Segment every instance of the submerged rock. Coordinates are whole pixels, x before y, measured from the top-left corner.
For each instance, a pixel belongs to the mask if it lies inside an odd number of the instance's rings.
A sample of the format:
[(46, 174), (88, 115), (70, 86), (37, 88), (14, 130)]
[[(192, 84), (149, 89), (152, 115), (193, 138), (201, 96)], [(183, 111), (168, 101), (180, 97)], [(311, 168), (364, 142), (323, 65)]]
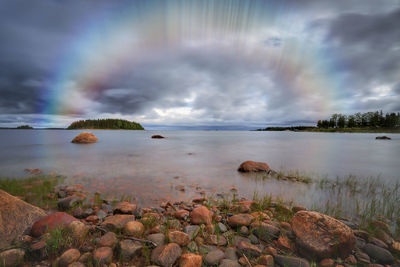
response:
[(245, 161), (239, 166), (238, 171), (241, 172), (269, 172), (270, 170), (270, 168), (268, 164), (263, 162), (247, 161)]
[(89, 132), (83, 132), (79, 134), (70, 142), (75, 143), (79, 143), (83, 144), (94, 143), (98, 142), (98, 138), (93, 134)]
[(156, 139), (161, 139), (166, 138), (164, 136), (160, 135), (156, 134), (158, 135), (152, 135), (151, 138)]
[(386, 136), (380, 136), (376, 137), (376, 140), (391, 140), (391, 138)]
[(10, 245), (12, 241), (17, 239), (23, 235), (24, 231), (31, 227), (32, 224), (40, 218), (46, 216), (46, 212), (41, 209), (25, 202), (1, 190), (0, 191), (0, 247), (5, 247)]

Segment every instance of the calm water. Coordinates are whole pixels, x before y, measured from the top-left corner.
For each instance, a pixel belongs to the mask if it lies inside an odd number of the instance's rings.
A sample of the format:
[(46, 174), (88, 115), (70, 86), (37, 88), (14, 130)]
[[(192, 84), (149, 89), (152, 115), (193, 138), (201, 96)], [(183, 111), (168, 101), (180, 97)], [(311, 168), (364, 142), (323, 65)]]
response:
[[(240, 194), (249, 197), (257, 190), (261, 195), (267, 193), (287, 199), (295, 199), (298, 203), (309, 206), (316, 201), (324, 201), (331, 196), (316, 189), (315, 186), (269, 179), (260, 179), (259, 175), (246, 175), (238, 173), (236, 169), (244, 160), (266, 161), (274, 170), (295, 170), (320, 177), (327, 175), (331, 178), (353, 174), (362, 179), (372, 176), (377, 176), (388, 182), (400, 181), (400, 135), (390, 134), (391, 141), (375, 140), (376, 134), (301, 133), (285, 132), (213, 131), (157, 131), (168, 138), (159, 140), (149, 138), (157, 132), (149, 131), (92, 131), (99, 139), (99, 143), (87, 145), (73, 144), (69, 141), (81, 131), (35, 130), (0, 130), (0, 176), (24, 176), (24, 168), (39, 168), (48, 173), (52, 172), (68, 176), (67, 182), (80, 182), (88, 186), (90, 190), (115, 195), (127, 194), (135, 196), (139, 203), (170, 199), (187, 199), (198, 194), (202, 190), (213, 193), (228, 192), (232, 186), (238, 188)], [(175, 185), (185, 185), (186, 191), (181, 193), (175, 189)]]

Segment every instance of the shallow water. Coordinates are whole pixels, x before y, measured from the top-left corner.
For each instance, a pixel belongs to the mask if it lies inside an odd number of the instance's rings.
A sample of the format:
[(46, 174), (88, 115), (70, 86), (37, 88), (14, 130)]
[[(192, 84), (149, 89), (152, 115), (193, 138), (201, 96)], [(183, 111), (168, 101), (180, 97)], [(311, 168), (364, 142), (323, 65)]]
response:
[[(50, 130), (0, 130), (0, 176), (22, 177), (25, 168), (40, 168), (46, 173), (52, 172), (68, 176), (67, 182), (80, 182), (88, 186), (90, 190), (112, 195), (128, 194), (134, 196), (139, 203), (151, 203), (161, 200), (187, 199), (197, 195), (202, 190), (213, 193), (222, 192), (229, 192), (231, 187), (236, 187), (242, 196), (251, 197), (256, 190), (261, 195), (270, 194), (308, 206), (324, 201), (333, 197), (315, 186), (272, 179), (264, 179), (259, 175), (239, 174), (236, 169), (244, 160), (266, 161), (274, 170), (296, 170), (315, 177), (327, 176), (332, 179), (353, 174), (360, 180), (373, 176), (388, 182), (399, 182), (400, 135), (390, 133), (391, 141), (375, 140), (377, 134), (337, 133), (260, 132), (238, 131), (109, 131), (102, 130), (93, 131), (100, 141), (96, 144), (82, 145), (69, 143), (80, 131)], [(166, 139), (150, 139), (151, 135), (159, 133), (167, 137)], [(184, 185), (186, 190), (182, 192), (175, 189), (175, 185)]]

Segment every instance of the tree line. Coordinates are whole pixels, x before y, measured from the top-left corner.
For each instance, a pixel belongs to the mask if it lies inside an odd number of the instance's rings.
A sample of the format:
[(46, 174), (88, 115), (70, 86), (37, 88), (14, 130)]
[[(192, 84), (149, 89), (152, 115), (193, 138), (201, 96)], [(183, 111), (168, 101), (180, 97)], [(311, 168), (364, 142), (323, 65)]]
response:
[(137, 130), (144, 130), (144, 128), (138, 123), (131, 121), (119, 119), (98, 119), (96, 120), (81, 120), (71, 123), (67, 129), (116, 129)]
[(359, 112), (352, 115), (334, 114), (331, 116), (329, 120), (319, 120), (317, 124), (317, 128), (395, 128), (400, 126), (400, 113), (387, 113), (384, 115), (382, 111), (371, 112), (361, 113)]

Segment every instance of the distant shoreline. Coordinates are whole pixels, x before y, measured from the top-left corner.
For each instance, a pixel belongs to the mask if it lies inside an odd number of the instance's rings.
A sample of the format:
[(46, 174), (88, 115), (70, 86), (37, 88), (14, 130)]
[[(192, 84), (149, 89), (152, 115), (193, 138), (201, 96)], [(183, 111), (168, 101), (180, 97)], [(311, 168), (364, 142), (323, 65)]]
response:
[(254, 131), (282, 131), (303, 132), (312, 132), (333, 133), (400, 133), (400, 128), (394, 128), (396, 129), (388, 128), (381, 128), (377, 129), (365, 128), (321, 128), (305, 126), (296, 126), (292, 127), (270, 127), (263, 129), (258, 129)]

